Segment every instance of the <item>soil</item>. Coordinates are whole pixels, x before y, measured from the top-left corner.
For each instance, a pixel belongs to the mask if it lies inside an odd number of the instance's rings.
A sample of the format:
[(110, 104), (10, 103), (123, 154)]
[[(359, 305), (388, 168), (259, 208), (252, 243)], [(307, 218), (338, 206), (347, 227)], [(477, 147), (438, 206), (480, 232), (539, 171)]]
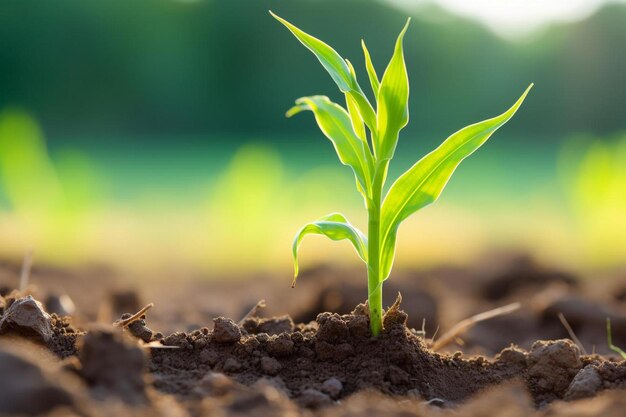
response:
[[(589, 282), (567, 272), (546, 268), (524, 258), (515, 258), (496, 267), (463, 270), (451, 269), (411, 272), (392, 277), (396, 282), (388, 287), (383, 333), (375, 338), (370, 333), (367, 306), (358, 302), (364, 291), (356, 273), (323, 267), (304, 273), (301, 287), (291, 292), (272, 280), (216, 282), (181, 281), (173, 288), (169, 280), (136, 289), (124, 287), (112, 271), (98, 269), (72, 273), (50, 269), (33, 270), (32, 286), (22, 291), (14, 290), (19, 265), (5, 264), (0, 272), (0, 415), (99, 416), (103, 415), (190, 416), (447, 416), (567, 416), (624, 415), (626, 379), (626, 362), (606, 348), (605, 319), (612, 317), (614, 343), (626, 347), (626, 319), (622, 275)], [(477, 324), (436, 353), (431, 340), (465, 317), (514, 301), (522, 301), (521, 309)], [(268, 296), (267, 309), (255, 308), (254, 293)], [(76, 278), (84, 273), (100, 278), (90, 282)], [(154, 301), (155, 307), (141, 311), (147, 301)]]

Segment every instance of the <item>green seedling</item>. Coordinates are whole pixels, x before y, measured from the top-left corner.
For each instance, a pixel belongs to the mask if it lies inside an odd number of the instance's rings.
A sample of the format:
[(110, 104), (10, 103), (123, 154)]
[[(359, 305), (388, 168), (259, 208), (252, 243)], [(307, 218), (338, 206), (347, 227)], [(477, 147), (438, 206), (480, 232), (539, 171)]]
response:
[(610, 318), (606, 318), (607, 334), (607, 339), (608, 347), (612, 350), (618, 354), (625, 360), (626, 360), (626, 352), (617, 346), (615, 346), (612, 342), (612, 338), (611, 323)]
[(367, 266), (368, 282), (368, 299), (371, 333), (378, 336), (382, 329), (382, 284), (389, 277), (394, 258), (398, 227), (409, 216), (437, 199), (459, 163), (482, 145), (494, 132), (511, 118), (523, 102), (532, 84), (509, 110), (499, 116), (468, 126), (451, 135), (436, 149), (421, 159), (393, 183), (387, 193), (383, 195), (389, 164), (394, 155), (400, 132), (409, 122), (409, 85), (403, 50), (403, 38), (409, 26), (407, 22), (397, 39), (392, 57), (381, 79), (377, 75), (366, 45), (362, 42), (366, 68), (376, 105), (375, 109), (360, 87), (352, 64), (343, 58), (330, 46), (271, 12), (272, 16), (288, 28), (299, 41), (314, 54), (344, 95), (346, 108), (332, 102), (327, 96), (311, 96), (298, 99), (295, 106), (286, 112), (289, 117), (306, 110), (312, 112), (321, 131), (332, 142), (341, 163), (350, 167), (354, 173), (357, 189), (363, 197), (368, 213), (368, 232), (367, 236), (350, 223), (343, 214), (332, 213), (302, 227), (293, 241), (293, 255), (295, 267), (294, 284), (298, 274), (298, 249), (303, 238), (310, 234), (321, 234), (333, 240), (349, 240)]

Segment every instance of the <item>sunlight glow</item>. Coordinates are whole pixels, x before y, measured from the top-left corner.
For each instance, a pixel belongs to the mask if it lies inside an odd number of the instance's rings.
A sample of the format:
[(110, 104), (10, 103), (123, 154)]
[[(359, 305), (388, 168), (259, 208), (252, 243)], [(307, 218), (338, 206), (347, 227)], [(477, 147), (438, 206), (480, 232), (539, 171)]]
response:
[(392, 4), (408, 10), (422, 9), (435, 5), (455, 14), (476, 20), (480, 22), (499, 35), (508, 38), (517, 38), (526, 36), (544, 28), (551, 24), (577, 21), (588, 17), (603, 5), (611, 3), (619, 3), (626, 4), (626, 0), (483, 0), (387, 0)]

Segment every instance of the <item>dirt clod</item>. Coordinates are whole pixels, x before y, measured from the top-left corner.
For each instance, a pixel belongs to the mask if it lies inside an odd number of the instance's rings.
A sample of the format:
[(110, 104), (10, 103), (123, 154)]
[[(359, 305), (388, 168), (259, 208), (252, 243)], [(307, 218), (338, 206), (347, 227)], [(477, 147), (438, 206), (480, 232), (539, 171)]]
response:
[(579, 348), (571, 341), (566, 339), (551, 341), (537, 341), (532, 347), (528, 357), (528, 375), (531, 382), (531, 388), (535, 393), (539, 406), (556, 398), (560, 398), (565, 394), (573, 379), (582, 367)]
[(499, 361), (519, 368), (520, 370), (526, 367), (527, 359), (527, 353), (516, 346), (511, 346), (502, 350), (496, 357)]
[[(153, 333), (151, 329), (147, 327), (144, 315), (141, 318), (132, 322), (127, 325), (127, 328), (130, 333), (137, 338), (142, 340), (147, 343), (153, 339)], [(119, 320), (127, 320), (133, 316), (129, 313), (123, 313)]]
[(213, 340), (218, 343), (233, 343), (237, 342), (241, 339), (242, 335), (241, 330), (233, 320), (222, 317), (219, 317), (214, 320)]
[(142, 404), (148, 402), (145, 390), (145, 383), (143, 378), (144, 358), (143, 351), (127, 336), (116, 328), (102, 326), (90, 330), (83, 338), (79, 354), (79, 358), (82, 366), (82, 375), (92, 388), (92, 392), (98, 397), (104, 398), (110, 395), (117, 396), (125, 402), (131, 404)]
[(29, 295), (25, 297), (16, 299), (6, 310), (0, 320), (0, 332), (11, 331), (47, 342), (52, 338), (53, 334), (50, 321), (51, 321), (50, 315), (46, 313), (41, 303)]
[(250, 334), (266, 333), (269, 335), (278, 335), (282, 333), (291, 333), (294, 331), (295, 327), (293, 320), (289, 315), (283, 315), (283, 316), (268, 318), (249, 317), (242, 321), (242, 327)]
[(567, 400), (573, 400), (592, 396), (602, 387), (602, 379), (595, 366), (593, 365), (587, 365), (576, 374), (569, 387), (564, 397)]
[(42, 360), (42, 351), (32, 355), (24, 355), (29, 349), (28, 345), (23, 345), (18, 348), (4, 343), (0, 345), (0, 414), (7, 414), (32, 415), (44, 413), (60, 406), (69, 406), (75, 403), (72, 391), (79, 389), (75, 386), (64, 386), (62, 381), (70, 376), (61, 375), (60, 371), (53, 372)]
[(348, 327), (346, 323), (338, 314), (323, 313), (318, 316), (316, 320), (319, 325), (319, 328), (316, 336), (318, 341), (322, 341), (335, 344), (347, 339), (349, 335)]
[(267, 341), (266, 349), (271, 355), (280, 357), (285, 356), (292, 354), (294, 347), (294, 343), (291, 339), (290, 335), (286, 333), (283, 333), (277, 336), (274, 336)]

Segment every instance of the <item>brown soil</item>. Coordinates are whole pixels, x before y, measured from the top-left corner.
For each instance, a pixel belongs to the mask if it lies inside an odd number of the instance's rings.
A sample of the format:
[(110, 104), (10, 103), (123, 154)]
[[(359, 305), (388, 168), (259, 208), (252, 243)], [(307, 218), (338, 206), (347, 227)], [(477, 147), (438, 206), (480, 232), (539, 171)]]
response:
[[(557, 317), (562, 312), (582, 342), (582, 347), (596, 345), (596, 352), (606, 352), (605, 316), (613, 316), (616, 343), (623, 341), (625, 322), (619, 296), (599, 303), (585, 287), (587, 283), (565, 273), (546, 270), (528, 261), (517, 261), (498, 272), (429, 271), (419, 284), (399, 285), (405, 300), (389, 309), (384, 318), (384, 331), (379, 337), (371, 337), (366, 305), (360, 304), (345, 313), (345, 303), (361, 285), (356, 281), (334, 285), (320, 279), (322, 286), (293, 312), (295, 317), (307, 317), (314, 309), (332, 301), (340, 313), (318, 312), (312, 321), (293, 320), (288, 314), (260, 318), (256, 311), (238, 322), (215, 314), (205, 326), (192, 324), (198, 317), (178, 321), (185, 330), (165, 335), (152, 330), (167, 328), (173, 321), (160, 315), (159, 304), (134, 321), (117, 327), (95, 320), (105, 314), (109, 323), (129, 318), (144, 305), (140, 293), (126, 290), (103, 293), (103, 302), (85, 309), (77, 295), (71, 295), (77, 307), (73, 318), (48, 313), (49, 307), (70, 308), (43, 285), (23, 292), (11, 291), (11, 279), (0, 297), (0, 415), (58, 415), (291, 416), (471, 416), (494, 415), (521, 416), (622, 415), (626, 401), (619, 391), (626, 388), (626, 364), (613, 357), (586, 353), (570, 339)], [(428, 329), (513, 300), (530, 300), (518, 312), (480, 323), (463, 336), (464, 352), (432, 352)], [(239, 297), (238, 315), (243, 316), (254, 303)], [(457, 280), (460, 275), (474, 277), (471, 288)], [(441, 284), (457, 283), (443, 294), (433, 278)], [(421, 320), (429, 316), (433, 323), (425, 327), (428, 339), (422, 331)], [(459, 300), (464, 293), (467, 300), (456, 309), (446, 308)], [(420, 312), (415, 300), (429, 300)], [(188, 290), (186, 300), (192, 307), (195, 300)], [(165, 310), (184, 305), (174, 300)], [(309, 274), (333, 275), (324, 269)], [(606, 289), (620, 281), (603, 282)], [(417, 314), (413, 320), (402, 308)], [(107, 283), (108, 291), (119, 286)], [(53, 286), (54, 278), (44, 282)]]

